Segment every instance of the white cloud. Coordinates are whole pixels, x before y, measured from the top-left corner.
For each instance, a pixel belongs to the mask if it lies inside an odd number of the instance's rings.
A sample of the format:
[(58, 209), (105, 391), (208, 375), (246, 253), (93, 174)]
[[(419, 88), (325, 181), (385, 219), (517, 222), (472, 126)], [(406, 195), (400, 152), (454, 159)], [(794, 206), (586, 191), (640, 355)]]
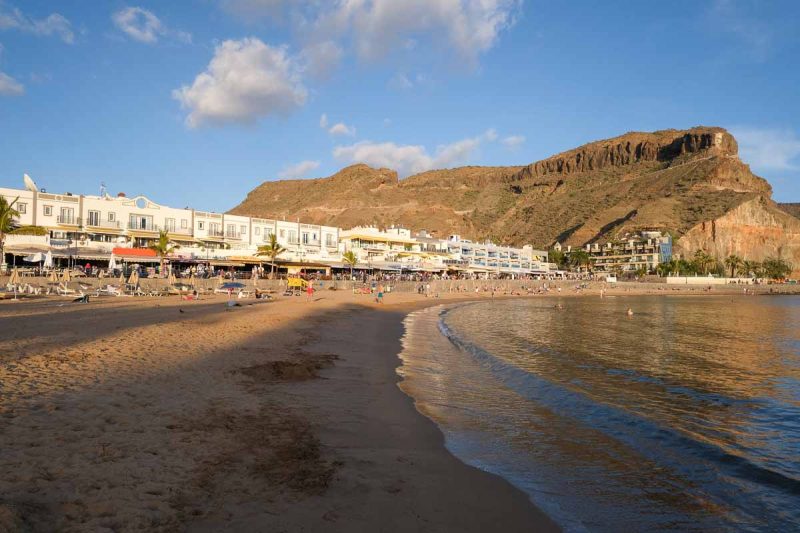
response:
[(14, 29), (28, 33), (46, 36), (56, 35), (64, 42), (70, 44), (74, 43), (74, 33), (70, 21), (60, 14), (56, 13), (52, 13), (43, 19), (34, 19), (25, 15), (17, 8), (7, 7), (0, 1), (0, 30), (10, 29)]
[(18, 96), (24, 94), (24, 86), (19, 82), (10, 76), (0, 71), (0, 95), (5, 96)]
[(299, 163), (285, 167), (278, 175), (283, 179), (296, 179), (306, 177), (308, 173), (317, 169), (320, 165), (319, 161), (306, 160)]
[(327, 129), (327, 128), (329, 124), (327, 114), (323, 113), (320, 118), (319, 124), (320, 128)]
[(272, 115), (285, 115), (306, 103), (307, 91), (300, 79), (296, 62), (288, 55), (286, 47), (272, 47), (255, 38), (246, 38), (241, 40), (228, 40), (217, 46), (213, 57), (206, 70), (197, 76), (191, 86), (184, 86), (173, 91), (173, 97), (180, 102), (183, 108), (190, 110), (185, 122), (192, 128), (206, 124), (241, 123), (253, 123), (260, 118)]
[(183, 42), (191, 42), (191, 34), (186, 32), (169, 29), (153, 12), (139, 7), (127, 7), (116, 12), (112, 16), (112, 20), (117, 27), (133, 39), (146, 44), (153, 44), (157, 42), (160, 37), (171, 36)]
[(525, 136), (519, 135), (511, 135), (503, 138), (501, 141), (508, 149), (514, 150), (520, 147), (526, 140)]
[(388, 86), (393, 89), (398, 90), (408, 90), (414, 87), (414, 84), (405, 73), (396, 73), (389, 81)]
[(474, 62), (478, 56), (493, 47), (500, 33), (513, 24), (521, 4), (521, 0), (402, 0), (351, 0), (338, 3), (330, 12), (319, 17), (317, 25), (321, 30), (351, 36), (357, 53), (362, 59), (373, 60), (378, 59), (397, 49), (413, 50), (416, 46), (416, 37), (425, 35), (435, 41), (442, 40), (469, 62)]
[(417, 54), (422, 42), (441, 44), (458, 55), (461, 61), (473, 66), (479, 57), (494, 46), (502, 32), (514, 24), (523, 0), (342, 0), (325, 2), (320, 0), (222, 0), (221, 6), (226, 11), (246, 21), (265, 19), (282, 20), (285, 13), (290, 13), (288, 19), (294, 22), (295, 35), (312, 36), (308, 47), (320, 42), (337, 43), (337, 48), (330, 51), (352, 48), (361, 59), (371, 61), (381, 59), (392, 53)]
[(347, 126), (345, 123), (339, 122), (331, 127), (328, 131), (330, 135), (338, 135), (355, 136), (356, 132), (355, 128), (351, 126)]
[(337, 146), (333, 151), (333, 156), (338, 160), (353, 163), (364, 163), (374, 167), (384, 167), (394, 169), (403, 177), (433, 169), (447, 168), (467, 163), (483, 142), (487, 141), (491, 142), (496, 135), (493, 130), (487, 130), (483, 135), (437, 146), (434, 154), (430, 154), (424, 146), (418, 145), (399, 145), (393, 142), (375, 143), (364, 141), (347, 146)]
[(792, 130), (786, 129), (743, 127), (733, 127), (730, 131), (738, 141), (740, 155), (743, 161), (750, 164), (755, 170), (779, 171), (796, 170), (800, 169), (800, 139)]
[(344, 53), (342, 49), (338, 44), (331, 40), (310, 44), (304, 48), (301, 53), (301, 58), (304, 66), (304, 70), (312, 77), (323, 80), (329, 78), (338, 66)]

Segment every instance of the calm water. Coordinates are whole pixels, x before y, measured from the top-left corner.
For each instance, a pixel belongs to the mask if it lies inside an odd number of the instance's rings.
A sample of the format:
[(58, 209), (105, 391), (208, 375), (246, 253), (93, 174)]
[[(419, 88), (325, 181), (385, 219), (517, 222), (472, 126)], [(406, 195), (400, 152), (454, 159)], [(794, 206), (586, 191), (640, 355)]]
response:
[[(437, 422), (446, 435), (448, 448), (464, 461), (503, 476), (529, 494), (534, 502), (569, 530), (608, 531), (629, 530), (705, 530), (800, 531), (800, 297), (719, 297), (653, 297), (562, 299), (563, 309), (555, 309), (555, 300), (511, 300), (462, 304), (424, 310), (408, 316), (404, 341), (403, 389), (415, 398), (418, 408)], [(629, 306), (636, 312), (632, 318), (624, 314)]]

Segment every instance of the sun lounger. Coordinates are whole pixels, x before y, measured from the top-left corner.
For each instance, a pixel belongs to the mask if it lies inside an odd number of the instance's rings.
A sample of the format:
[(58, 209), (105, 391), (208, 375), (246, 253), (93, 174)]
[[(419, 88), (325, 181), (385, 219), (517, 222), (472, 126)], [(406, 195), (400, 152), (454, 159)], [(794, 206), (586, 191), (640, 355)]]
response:
[(65, 296), (72, 296), (77, 294), (76, 290), (71, 289), (61, 282), (56, 288), (56, 291), (58, 295)]

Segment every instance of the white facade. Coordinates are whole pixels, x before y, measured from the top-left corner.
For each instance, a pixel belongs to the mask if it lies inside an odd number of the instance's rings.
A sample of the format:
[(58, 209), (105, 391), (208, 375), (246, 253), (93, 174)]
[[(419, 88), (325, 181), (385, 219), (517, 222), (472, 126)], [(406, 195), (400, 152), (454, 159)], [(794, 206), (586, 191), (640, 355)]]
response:
[(548, 273), (547, 253), (528, 246), (518, 248), (462, 240), (457, 235), (443, 240), (422, 231), (415, 236), (407, 229), (399, 227), (384, 229), (368, 226), (356, 227), (348, 230), (296, 221), (266, 219), (164, 206), (144, 196), (89, 196), (0, 188), (0, 192), (9, 202), (19, 198), (15, 206), (20, 212), (17, 224), (44, 227), (49, 232), (46, 237), (16, 236), (8, 241), (10, 252), (30, 252), (43, 247), (52, 248), (54, 253), (90, 259), (108, 259), (115, 247), (131, 248), (144, 247), (159, 237), (159, 232), (165, 230), (173, 242), (180, 244), (174, 256), (186, 260), (210, 261), (256, 262), (258, 247), (269, 243), (273, 234), (285, 250), (277, 260), (302, 265), (341, 266), (342, 253), (353, 250), (360, 266), (389, 271), (429, 272), (459, 271), (489, 275), (494, 274), (515, 275)]

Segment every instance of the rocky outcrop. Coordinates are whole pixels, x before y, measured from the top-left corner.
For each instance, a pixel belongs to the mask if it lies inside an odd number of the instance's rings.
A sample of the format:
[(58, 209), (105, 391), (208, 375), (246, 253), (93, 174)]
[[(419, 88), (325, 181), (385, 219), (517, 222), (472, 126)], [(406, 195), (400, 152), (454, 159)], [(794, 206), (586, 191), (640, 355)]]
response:
[(535, 163), (525, 168), (517, 178), (522, 179), (550, 174), (570, 174), (597, 171), (611, 167), (618, 167), (646, 162), (675, 162), (688, 155), (723, 156), (738, 156), (738, 146), (733, 136), (721, 128), (708, 128), (698, 127), (687, 131), (667, 130), (650, 133), (633, 132), (611, 139), (594, 142)]
[(777, 207), (770, 199), (759, 196), (742, 203), (721, 216), (696, 225), (679, 238), (676, 244), (676, 251), (690, 256), (695, 250), (702, 249), (722, 260), (733, 254), (749, 260), (760, 261), (769, 258), (780, 258), (789, 262), (798, 274), (800, 270), (800, 221)]

